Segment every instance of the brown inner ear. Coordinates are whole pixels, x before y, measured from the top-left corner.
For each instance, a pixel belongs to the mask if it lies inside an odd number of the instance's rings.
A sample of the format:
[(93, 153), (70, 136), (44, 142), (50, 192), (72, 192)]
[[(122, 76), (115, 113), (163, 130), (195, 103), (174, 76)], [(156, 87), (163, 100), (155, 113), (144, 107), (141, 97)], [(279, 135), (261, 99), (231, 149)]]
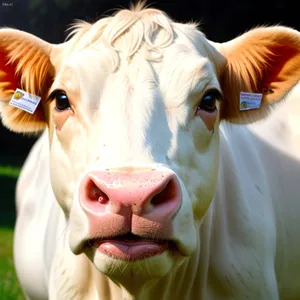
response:
[[(280, 93), (278, 90), (278, 84), (289, 80), (293, 80), (291, 76), (295, 76), (295, 72), (300, 73), (294, 59), (297, 55), (300, 62), (299, 50), (285, 46), (280, 45), (276, 47), (274, 46), (272, 50), (273, 53), (281, 53), (278, 55), (273, 55), (267, 63), (269, 67), (264, 71), (262, 80), (258, 89), (258, 92), (263, 93), (264, 89), (272, 89), (275, 93), (276, 91)], [(266, 103), (271, 104), (276, 101), (272, 95), (264, 99)], [(281, 91), (282, 94), (285, 93), (288, 88), (288, 86), (285, 91)], [(296, 83), (298, 80), (295, 78), (294, 82)]]
[(14, 75), (14, 71), (17, 67), (16, 64), (12, 64), (12, 63), (8, 64), (8, 58), (6, 58), (5, 54), (0, 48), (0, 94), (1, 100), (5, 101), (10, 100), (11, 97), (15, 89), (19, 87), (18, 83), (20, 82), (20, 76)]

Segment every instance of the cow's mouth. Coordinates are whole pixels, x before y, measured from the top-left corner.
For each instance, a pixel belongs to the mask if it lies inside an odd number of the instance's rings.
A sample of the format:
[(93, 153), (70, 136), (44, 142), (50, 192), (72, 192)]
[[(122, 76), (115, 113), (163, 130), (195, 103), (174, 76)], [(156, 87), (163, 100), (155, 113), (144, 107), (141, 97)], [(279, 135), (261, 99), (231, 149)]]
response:
[(100, 252), (109, 256), (117, 259), (133, 261), (148, 258), (162, 253), (168, 249), (174, 247), (174, 243), (166, 240), (158, 240), (146, 238), (135, 235), (131, 233), (126, 233), (128, 234), (113, 237), (97, 239), (89, 240), (89, 245), (93, 246)]

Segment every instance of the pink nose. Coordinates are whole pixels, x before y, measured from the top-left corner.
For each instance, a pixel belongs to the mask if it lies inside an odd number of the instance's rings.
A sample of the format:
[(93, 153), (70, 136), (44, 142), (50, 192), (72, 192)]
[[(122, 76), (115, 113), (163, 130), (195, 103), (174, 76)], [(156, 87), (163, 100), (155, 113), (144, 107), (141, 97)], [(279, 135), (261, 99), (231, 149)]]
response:
[(133, 172), (131, 173), (98, 171), (87, 174), (83, 179), (80, 186), (80, 204), (89, 217), (96, 218), (104, 217), (104, 219), (111, 218), (116, 214), (130, 220), (132, 215), (143, 217), (156, 222), (160, 222), (164, 223), (168, 220), (175, 214), (179, 207), (181, 202), (181, 191), (179, 182), (175, 174), (170, 171), (153, 171)]

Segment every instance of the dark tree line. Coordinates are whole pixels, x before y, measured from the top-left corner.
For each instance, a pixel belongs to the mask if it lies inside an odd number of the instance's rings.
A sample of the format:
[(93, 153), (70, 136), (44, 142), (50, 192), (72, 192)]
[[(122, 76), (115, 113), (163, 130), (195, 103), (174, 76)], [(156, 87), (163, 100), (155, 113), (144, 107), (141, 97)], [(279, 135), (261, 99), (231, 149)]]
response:
[[(294, 28), (300, 30), (300, 20), (297, 2), (284, 0), (187, 0), (183, 1), (169, 0), (160, 1), (162, 0), (150, 1), (148, 3), (155, 7), (163, 10), (171, 16), (174, 20), (185, 22), (193, 20), (196, 21), (201, 21), (201, 29), (209, 39), (220, 42), (226, 41), (257, 25), (269, 25), (280, 24), (289, 26)], [(12, 27), (30, 32), (52, 43), (59, 43), (64, 41), (65, 37), (65, 33), (68, 24), (72, 23), (74, 19), (83, 19), (87, 21), (94, 22), (102, 16), (108, 15), (114, 12), (115, 10), (123, 7), (128, 8), (130, 1), (128, 0), (119, 1), (113, 0), (0, 0), (0, 26), (7, 26)], [(5, 145), (5, 147), (0, 147), (0, 156), (4, 156), (8, 154), (19, 156), (26, 156), (35, 138), (27, 138), (11, 133), (0, 125), (0, 146)]]

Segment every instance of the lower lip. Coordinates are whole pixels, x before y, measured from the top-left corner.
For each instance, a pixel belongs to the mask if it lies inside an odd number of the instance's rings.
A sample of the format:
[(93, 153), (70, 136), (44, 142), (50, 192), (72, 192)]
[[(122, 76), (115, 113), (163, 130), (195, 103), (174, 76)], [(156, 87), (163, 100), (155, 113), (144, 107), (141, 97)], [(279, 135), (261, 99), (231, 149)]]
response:
[(102, 253), (114, 258), (123, 260), (127, 260), (131, 261), (145, 259), (162, 253), (168, 249), (168, 242), (160, 242), (160, 243), (152, 241), (146, 240), (137, 240), (139, 241), (133, 240), (103, 240), (99, 241), (95, 241), (92, 246), (96, 247)]

